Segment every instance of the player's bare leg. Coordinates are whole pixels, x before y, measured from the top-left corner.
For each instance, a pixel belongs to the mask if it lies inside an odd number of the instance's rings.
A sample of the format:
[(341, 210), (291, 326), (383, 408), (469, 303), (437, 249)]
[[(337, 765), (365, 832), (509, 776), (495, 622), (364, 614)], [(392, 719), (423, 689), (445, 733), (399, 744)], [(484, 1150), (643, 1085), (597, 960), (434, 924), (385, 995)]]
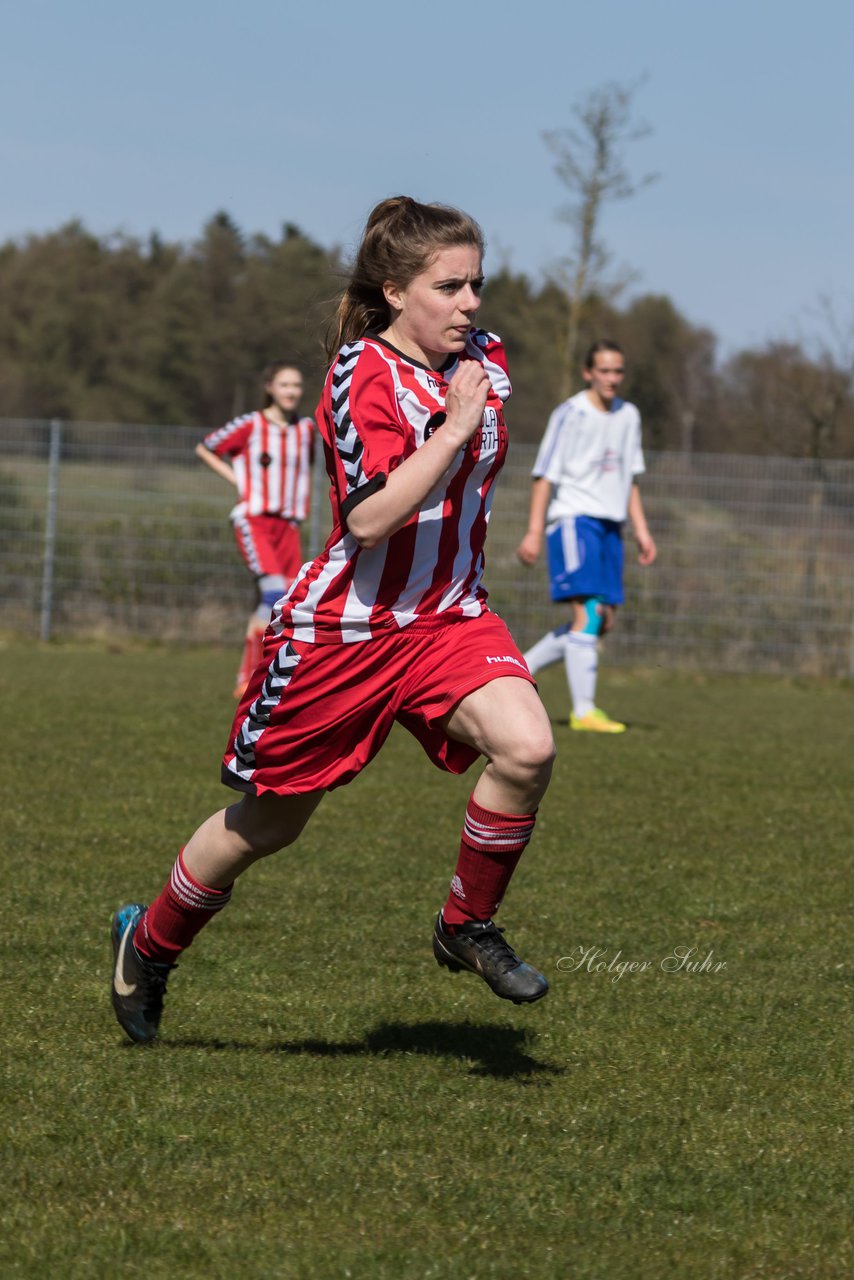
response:
[(130, 1038), (138, 1043), (150, 1043), (157, 1036), (168, 978), (179, 957), (198, 933), (230, 900), (233, 881), (255, 861), (295, 842), (325, 793), (316, 792), (300, 796), (248, 796), (206, 819), (179, 854), (166, 885), (150, 907), (131, 902), (114, 914), (111, 928), (114, 953), (112, 1000), (117, 1019)]
[(323, 798), (324, 791), (286, 797), (269, 792), (259, 797), (246, 795), (240, 801), (213, 814), (197, 830), (184, 847), (183, 860), (187, 871), (203, 884), (212, 888), (223, 888), (229, 885), (253, 863), (294, 843)]
[(486, 757), (487, 763), (474, 789), (474, 798), (485, 807), (505, 812), (533, 812), (548, 787), (555, 754), (554, 741), (548, 716), (536, 690), (528, 681), (511, 677), (503, 677), (486, 684), (465, 697), (445, 720), (445, 727), (449, 735), (474, 747)]

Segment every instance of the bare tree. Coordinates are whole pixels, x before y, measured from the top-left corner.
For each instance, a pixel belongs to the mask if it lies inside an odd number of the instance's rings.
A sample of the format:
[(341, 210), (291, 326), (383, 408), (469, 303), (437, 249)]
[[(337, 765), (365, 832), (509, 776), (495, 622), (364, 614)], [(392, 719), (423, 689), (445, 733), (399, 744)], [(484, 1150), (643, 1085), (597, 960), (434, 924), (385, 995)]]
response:
[(814, 357), (809, 366), (811, 376), (794, 382), (789, 389), (808, 429), (807, 451), (813, 465), (813, 480), (809, 499), (810, 519), (804, 567), (804, 597), (810, 601), (818, 592), (819, 548), (825, 526), (828, 484), (825, 460), (837, 447), (846, 422), (850, 427), (854, 397), (854, 311), (843, 319), (832, 297), (821, 295), (816, 309), (818, 323), (809, 345)]
[(808, 453), (819, 471), (822, 461), (835, 446), (847, 419), (850, 424), (854, 386), (854, 308), (845, 316), (840, 315), (838, 303), (828, 295), (821, 294), (815, 309), (818, 321), (814, 335), (803, 344), (814, 358), (816, 375), (807, 389), (800, 389), (799, 403), (809, 428)]
[(632, 99), (643, 80), (626, 87), (611, 82), (592, 91), (572, 108), (576, 123), (568, 128), (543, 132), (544, 140), (556, 158), (555, 170), (560, 180), (572, 194), (572, 200), (559, 211), (558, 217), (572, 228), (573, 240), (566, 264), (567, 321), (564, 380), (567, 391), (577, 363), (579, 336), (584, 305), (592, 291), (616, 293), (620, 286), (607, 288), (604, 277), (610, 256), (599, 235), (599, 223), (605, 202), (628, 199), (655, 180), (658, 175), (650, 173), (634, 180), (629, 173), (624, 158), (626, 146), (652, 133), (648, 124), (632, 124)]

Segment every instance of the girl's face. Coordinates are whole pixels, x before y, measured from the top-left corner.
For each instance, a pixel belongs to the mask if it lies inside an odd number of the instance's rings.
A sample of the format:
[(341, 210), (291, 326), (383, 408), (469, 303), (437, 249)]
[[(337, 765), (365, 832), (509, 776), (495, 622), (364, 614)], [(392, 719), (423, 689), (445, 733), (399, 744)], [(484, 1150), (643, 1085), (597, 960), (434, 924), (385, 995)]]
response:
[(406, 354), (433, 368), (440, 368), (449, 353), (462, 351), (480, 305), (483, 282), (480, 251), (473, 245), (460, 245), (439, 250), (424, 270), (403, 288), (387, 281), (383, 293), (392, 310), (392, 321), (382, 336)]
[(592, 369), (583, 369), (583, 375), (594, 398), (606, 407), (610, 407), (624, 378), (625, 372), (625, 360), (621, 354), (613, 351), (595, 352)]
[(282, 412), (286, 414), (295, 411), (303, 392), (303, 382), (301, 373), (297, 370), (292, 368), (286, 368), (278, 371), (265, 386), (265, 390), (271, 398), (273, 404)]

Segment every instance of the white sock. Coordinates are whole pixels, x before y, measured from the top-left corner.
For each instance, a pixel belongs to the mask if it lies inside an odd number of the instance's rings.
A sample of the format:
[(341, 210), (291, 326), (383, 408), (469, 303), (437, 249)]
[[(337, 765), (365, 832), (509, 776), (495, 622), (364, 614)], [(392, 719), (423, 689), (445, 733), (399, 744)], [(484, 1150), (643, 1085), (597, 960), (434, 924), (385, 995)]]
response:
[(564, 659), (565, 645), (568, 632), (568, 623), (546, 634), (523, 655), (530, 672), (534, 675), (537, 671)]
[(565, 661), (568, 682), (572, 700), (574, 714), (580, 718), (590, 713), (595, 707), (595, 697), (598, 667), (598, 636), (586, 632), (570, 631), (565, 639)]

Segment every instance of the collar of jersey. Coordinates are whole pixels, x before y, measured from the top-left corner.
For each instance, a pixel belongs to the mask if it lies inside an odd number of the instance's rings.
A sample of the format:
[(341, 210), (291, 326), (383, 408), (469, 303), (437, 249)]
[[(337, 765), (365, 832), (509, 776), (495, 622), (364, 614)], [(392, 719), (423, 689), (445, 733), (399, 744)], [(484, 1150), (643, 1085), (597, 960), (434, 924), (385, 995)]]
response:
[(402, 360), (412, 365), (423, 369), (432, 374), (438, 373), (442, 374), (448, 370), (459, 358), (458, 354), (451, 352), (439, 370), (435, 370), (430, 366), (404, 353), (386, 340), (382, 338), (375, 332), (370, 331), (364, 335), (367, 339), (380, 345), (391, 351)]
[[(297, 425), (300, 420), (299, 414), (292, 410), (288, 415), (288, 420), (285, 426), (292, 426)], [(282, 430), (281, 425), (270, 418), (267, 413), (265, 408), (260, 411), (270, 426), (277, 427)]]

